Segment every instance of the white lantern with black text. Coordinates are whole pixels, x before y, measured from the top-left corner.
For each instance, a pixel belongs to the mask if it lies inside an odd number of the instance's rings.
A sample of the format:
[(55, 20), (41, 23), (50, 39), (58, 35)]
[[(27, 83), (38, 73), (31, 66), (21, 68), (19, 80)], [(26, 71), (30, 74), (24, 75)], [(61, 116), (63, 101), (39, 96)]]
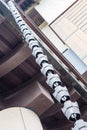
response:
[(0, 111), (0, 130), (26, 130), (24, 129), (29, 130), (43, 130), (42, 126), (40, 122), (40, 120), (36, 114), (31, 110), (19, 107), (12, 107), (14, 108), (10, 108)]

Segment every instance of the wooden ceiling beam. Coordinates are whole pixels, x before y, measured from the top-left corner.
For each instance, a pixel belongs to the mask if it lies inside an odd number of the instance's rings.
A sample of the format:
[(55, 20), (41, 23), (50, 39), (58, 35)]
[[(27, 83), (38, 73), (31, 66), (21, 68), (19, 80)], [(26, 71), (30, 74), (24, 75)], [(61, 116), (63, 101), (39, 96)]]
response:
[(1, 96), (0, 97), (0, 111), (4, 109), (5, 107), (4, 101), (3, 100)]
[(9, 96), (12, 97), (12, 95), (16, 95), (14, 94), (27, 86), (36, 80), (38, 81), (38, 79), (40, 79), (42, 75), (40, 74), (42, 73), (39, 72), (35, 73), (33, 77), (27, 81), (23, 83), (16, 87), (14, 88), (16, 89), (11, 90), (13, 91), (7, 92), (7, 95), (4, 99), (4, 100), (8, 98)]
[(0, 60), (0, 78), (8, 73), (14, 69), (23, 62), (30, 56), (31, 56), (31, 50), (29, 49), (27, 44), (19, 44), (18, 47), (17, 47), (13, 50), (11, 51), (9, 55), (5, 56), (4, 58)]
[(54, 104), (54, 102), (48, 91), (43, 87), (45, 86), (42, 86), (39, 82), (35, 81), (31, 82), (33, 83), (27, 84), (26, 84), (25, 88), (22, 89), (11, 95), (4, 99), (5, 103), (5, 106), (6, 108), (14, 106), (15, 107), (19, 106), (21, 107), (25, 107), (29, 108), (33, 110), (39, 115), (40, 115), (50, 107)]
[(46, 112), (41, 115), (41, 119), (43, 120), (49, 117), (54, 115), (60, 111), (61, 107), (62, 106), (58, 103), (56, 103), (51, 107), (46, 111)]
[(63, 127), (63, 121), (62, 123), (62, 127), (60, 127), (62, 128), (58, 127), (51, 129), (48, 130), (52, 130), (71, 130), (71, 128), (75, 125), (71, 125), (71, 122), (70, 124), (68, 123), (69, 124)]
[(0, 13), (0, 24), (2, 24), (5, 20), (5, 19)]
[(74, 124), (71, 123), (73, 122), (69, 122), (63, 114), (62, 116), (62, 112), (60, 112), (55, 115), (44, 120), (42, 120), (42, 122), (45, 126), (47, 129), (48, 130), (54, 130), (61, 129), (61, 130), (66, 127), (68, 127)]

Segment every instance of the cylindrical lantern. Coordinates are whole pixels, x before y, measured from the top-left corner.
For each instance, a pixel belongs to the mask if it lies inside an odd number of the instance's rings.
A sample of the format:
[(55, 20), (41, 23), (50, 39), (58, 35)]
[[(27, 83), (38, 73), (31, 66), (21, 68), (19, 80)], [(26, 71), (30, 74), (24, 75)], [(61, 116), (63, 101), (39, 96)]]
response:
[(17, 107), (12, 107), (14, 108), (10, 108), (0, 111), (0, 129), (3, 130), (43, 130), (42, 126), (38, 117), (32, 110), (29, 110), (25, 108)]

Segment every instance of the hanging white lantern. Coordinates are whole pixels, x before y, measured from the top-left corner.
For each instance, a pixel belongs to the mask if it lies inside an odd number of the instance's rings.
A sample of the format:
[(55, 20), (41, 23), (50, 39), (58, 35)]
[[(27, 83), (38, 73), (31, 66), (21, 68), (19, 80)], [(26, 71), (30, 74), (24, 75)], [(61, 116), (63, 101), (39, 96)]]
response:
[(85, 120), (79, 119), (81, 120), (77, 120), (74, 125), (74, 129), (73, 127), (72, 130), (87, 130), (87, 122), (83, 121)]
[(62, 103), (62, 104), (68, 100), (70, 100), (70, 96), (67, 88), (60, 85), (56, 87), (54, 92), (53, 95), (55, 98), (56, 99), (61, 103)]
[(69, 100), (70, 101), (66, 101), (64, 104), (64, 108), (63, 106), (62, 111), (67, 118), (67, 119), (71, 121), (75, 121), (79, 119), (80, 119), (80, 112), (79, 107), (77, 102), (73, 102)]
[(0, 111), (0, 130), (26, 130), (24, 129), (29, 130), (43, 130), (42, 126), (40, 122), (40, 120), (36, 114), (31, 110), (25, 108), (17, 107), (12, 107), (14, 108), (10, 108)]

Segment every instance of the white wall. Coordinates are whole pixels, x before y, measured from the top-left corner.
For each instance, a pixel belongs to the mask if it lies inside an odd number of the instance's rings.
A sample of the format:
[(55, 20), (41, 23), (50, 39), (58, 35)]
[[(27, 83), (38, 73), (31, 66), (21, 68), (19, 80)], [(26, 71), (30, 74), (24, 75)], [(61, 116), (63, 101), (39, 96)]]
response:
[(42, 31), (53, 44), (61, 53), (65, 51), (68, 47), (61, 42), (60, 40), (50, 28), (49, 26), (45, 26), (42, 30)]
[(41, 0), (39, 5), (38, 5), (35, 7), (36, 9), (43, 17), (48, 23), (49, 24), (56, 18), (65, 10), (73, 3), (77, 0)]

